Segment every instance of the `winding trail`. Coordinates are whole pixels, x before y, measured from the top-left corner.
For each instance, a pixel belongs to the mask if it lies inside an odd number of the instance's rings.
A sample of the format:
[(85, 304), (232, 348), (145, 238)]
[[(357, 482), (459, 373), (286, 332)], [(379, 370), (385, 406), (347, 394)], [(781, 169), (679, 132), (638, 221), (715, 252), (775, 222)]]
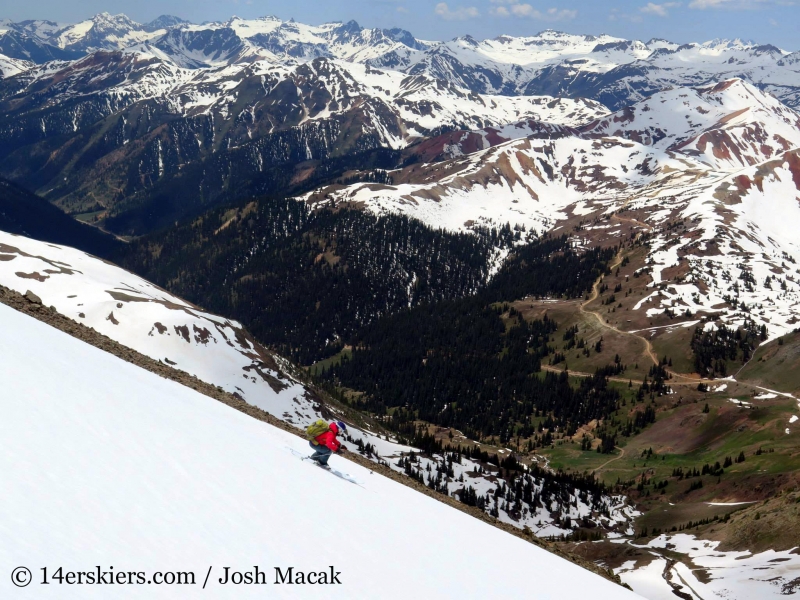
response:
[(592, 470), (593, 474), (597, 473), (606, 467), (607, 465), (624, 457), (625, 453), (625, 449), (615, 446), (615, 450), (616, 449), (620, 450), (620, 454), (617, 456), (609, 460)]
[[(618, 216), (617, 214), (613, 214), (611, 217), (612, 220), (617, 220), (623, 222), (631, 223), (651, 231), (655, 228), (654, 227), (644, 222), (631, 218), (627, 218)], [(631, 201), (628, 199), (623, 205), (623, 207), (628, 205), (627, 204)]]
[[(644, 345), (644, 349), (645, 353), (650, 359), (654, 365), (659, 365), (659, 360), (653, 349), (651, 342), (645, 338), (628, 331), (622, 330), (604, 320), (601, 314), (586, 307), (599, 297), (599, 286), (604, 277), (602, 274), (595, 282), (592, 287), (592, 292), (588, 299), (579, 305), (580, 311), (585, 314), (594, 316), (602, 327), (612, 330), (622, 335), (631, 336), (641, 341)], [(682, 374), (666, 369), (667, 373), (674, 378), (685, 380), (683, 385), (697, 384), (699, 380), (694, 377)], [(615, 258), (613, 263), (609, 265), (609, 270), (612, 271), (620, 265), (623, 259), (621, 251)], [(681, 384), (678, 381), (674, 382), (670, 381), (670, 385)], [(613, 377), (609, 380), (615, 380)]]
[[(650, 330), (650, 328), (631, 332), (623, 330), (605, 321), (602, 315), (594, 310), (586, 307), (599, 297), (599, 287), (605, 275), (601, 275), (592, 286), (592, 291), (589, 297), (579, 305), (580, 312), (595, 317), (601, 326), (614, 331), (622, 335), (635, 337), (643, 343), (645, 352), (654, 365), (659, 365), (659, 360), (653, 349), (651, 342), (637, 333)], [(695, 374), (687, 374), (679, 373), (669, 369), (665, 369), (670, 376), (668, 383), (669, 387), (680, 386), (697, 386), (702, 380)], [(745, 387), (760, 391), (776, 393), (785, 397), (796, 398), (792, 394), (780, 392), (747, 382), (736, 380), (735, 376), (723, 379)], [(621, 251), (616, 256), (613, 263), (608, 267), (611, 272), (620, 265), (623, 259)], [(559, 373), (565, 371), (554, 365), (542, 365), (542, 370)], [(567, 370), (568, 374), (580, 377), (591, 377), (595, 374), (583, 372)], [(609, 377), (608, 380), (627, 384), (631, 378)], [(642, 225), (646, 225), (632, 219), (624, 219), (617, 217), (621, 220), (627, 220)], [(737, 371), (736, 376), (744, 368), (745, 364)]]
[[(696, 385), (701, 381), (684, 375), (676, 375), (685, 379), (684, 381), (677, 381), (669, 380), (669, 386), (683, 385), (688, 386)], [(641, 383), (638, 379), (616, 377), (612, 376), (607, 378), (608, 381), (617, 382), (626, 384), (630, 381)], [(567, 369), (567, 375), (579, 377), (591, 377), (595, 374)], [(565, 370), (554, 365), (541, 365), (541, 370), (557, 373), (561, 373)], [(737, 381), (733, 382), (742, 385), (747, 385), (770, 392), (776, 391)]]

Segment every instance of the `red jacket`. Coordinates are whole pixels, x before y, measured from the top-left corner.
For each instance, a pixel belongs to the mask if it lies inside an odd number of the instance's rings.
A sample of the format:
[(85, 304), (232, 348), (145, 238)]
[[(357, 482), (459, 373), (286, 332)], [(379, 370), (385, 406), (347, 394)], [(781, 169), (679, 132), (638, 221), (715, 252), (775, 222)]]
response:
[(335, 422), (332, 422), (329, 427), (329, 430), (315, 438), (315, 441), (319, 444), (328, 447), (332, 452), (337, 452), (341, 446), (340, 442), (336, 439), (339, 429)]

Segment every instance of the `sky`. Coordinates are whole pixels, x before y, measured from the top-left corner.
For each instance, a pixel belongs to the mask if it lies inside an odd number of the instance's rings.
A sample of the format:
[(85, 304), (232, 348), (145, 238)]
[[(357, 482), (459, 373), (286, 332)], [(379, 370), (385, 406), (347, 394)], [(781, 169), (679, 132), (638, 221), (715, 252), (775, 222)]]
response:
[(797, 25), (800, 21), (800, 0), (690, 0), (649, 2), (645, 0), (568, 0), (564, 2), (529, 0), (165, 0), (82, 0), (78, 3), (59, 0), (38, 0), (34, 2), (0, 0), (0, 20), (47, 19), (66, 23), (80, 21), (99, 12), (122, 13), (139, 22), (146, 22), (162, 14), (172, 14), (194, 22), (225, 20), (234, 15), (244, 18), (272, 15), (311, 24), (354, 19), (366, 27), (403, 27), (420, 39), (441, 40), (467, 34), (480, 39), (502, 35), (531, 35), (548, 28), (574, 33), (595, 34), (606, 33), (625, 38), (647, 40), (656, 37), (682, 43), (720, 38), (738, 38), (773, 44), (791, 51), (800, 49)]

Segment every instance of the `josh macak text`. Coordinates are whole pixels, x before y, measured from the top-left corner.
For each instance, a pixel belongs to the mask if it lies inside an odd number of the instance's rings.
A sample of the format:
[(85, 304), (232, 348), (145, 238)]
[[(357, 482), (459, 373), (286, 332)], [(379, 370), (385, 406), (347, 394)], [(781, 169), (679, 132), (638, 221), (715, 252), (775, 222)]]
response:
[(223, 576), (218, 579), (220, 585), (231, 584), (237, 585), (246, 584), (267, 584), (271, 582), (277, 585), (282, 584), (299, 585), (341, 584), (340, 577), (341, 573), (331, 566), (327, 570), (317, 571), (301, 571), (291, 567), (284, 568), (274, 567), (274, 578), (268, 577), (268, 573), (255, 565), (251, 570), (241, 571), (235, 570), (230, 567), (223, 567)]

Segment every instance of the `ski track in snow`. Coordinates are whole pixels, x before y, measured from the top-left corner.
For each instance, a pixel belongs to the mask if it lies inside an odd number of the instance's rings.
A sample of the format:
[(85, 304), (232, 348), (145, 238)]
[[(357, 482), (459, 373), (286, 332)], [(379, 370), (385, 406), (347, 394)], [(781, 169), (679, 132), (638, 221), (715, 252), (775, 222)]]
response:
[(328, 469), (314, 465), (314, 461), (311, 460), (309, 454), (304, 454), (292, 448), (286, 448), (296, 457), (302, 461), (318, 468), (322, 468), (333, 475), (356, 485), (363, 487), (363, 485), (349, 474), (336, 469), (328, 465)]

